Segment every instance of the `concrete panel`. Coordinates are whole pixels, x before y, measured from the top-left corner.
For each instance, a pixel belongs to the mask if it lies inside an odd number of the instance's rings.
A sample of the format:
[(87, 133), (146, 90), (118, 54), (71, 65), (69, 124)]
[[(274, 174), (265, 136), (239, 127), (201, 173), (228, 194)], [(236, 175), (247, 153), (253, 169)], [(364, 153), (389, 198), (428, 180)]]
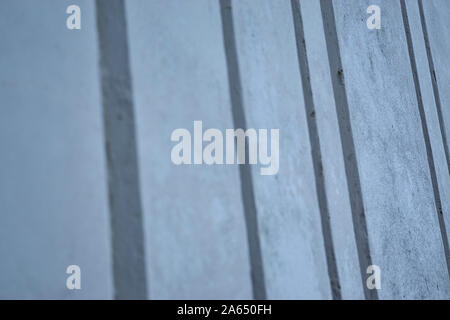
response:
[(432, 158), (436, 175), (438, 196), (442, 207), (442, 213), (447, 237), (450, 232), (450, 184), (449, 169), (447, 165), (446, 156), (439, 123), (438, 108), (433, 91), (432, 79), (430, 74), (425, 42), (424, 40), (419, 8), (418, 1), (405, 1), (405, 6), (407, 13), (409, 24), (412, 44), (417, 70), (417, 76), (420, 86), (421, 99), (422, 99), (432, 153)]
[(447, 154), (447, 166), (450, 166), (449, 161), (449, 152), (448, 147), (450, 136), (450, 73), (448, 72), (450, 63), (450, 39), (448, 35), (450, 34), (450, 2), (443, 0), (430, 0), (424, 1), (420, 1), (423, 9), (424, 21), (427, 30), (426, 37), (430, 51), (430, 60), (432, 61), (433, 77), (435, 81), (438, 96), (437, 102), (440, 103), (441, 121), (441, 130), (443, 134), (444, 144)]
[(127, 32), (123, 0), (96, 0), (99, 47), (99, 57), (101, 78), (103, 113), (108, 177), (109, 205), (111, 221), (114, 285), (114, 298), (119, 299), (146, 299), (147, 295), (142, 210), (140, 195), (139, 174), (137, 163), (137, 153), (135, 121), (128, 53)]
[[(1, 214), (0, 231), (0, 298), (70, 299), (112, 298), (111, 260), (104, 149), (97, 56), (97, 45), (95, 15), (95, 7), (93, 1), (17, 1), (9, 0), (0, 2), (0, 37), (1, 41), (0, 60), (0, 95), (2, 99), (0, 107), (0, 210)], [(82, 12), (82, 30), (67, 30), (66, 25), (66, 8), (73, 3), (80, 5)], [(73, 263), (81, 267), (81, 290), (67, 290), (66, 285), (66, 268)]]
[(141, 193), (144, 211), (149, 297), (155, 299), (167, 298), (182, 299), (251, 298), (250, 268), (238, 169), (236, 165), (174, 165), (171, 161), (171, 149), (176, 143), (170, 141), (171, 133), (178, 128), (187, 128), (193, 136), (193, 120), (203, 120), (203, 129), (212, 128), (223, 130), (233, 128), (221, 24), (219, 1), (200, 0), (191, 2), (170, 0), (166, 1), (126, 1), (132, 79), (136, 112), (138, 155), (141, 178)]
[(329, 67), (327, 50), (324, 33), (320, 2), (315, 0), (301, 0), (300, 6), (304, 29), (304, 37), (305, 45), (301, 49), (306, 52), (309, 65), (309, 70), (314, 108), (314, 114), (308, 116), (316, 118), (320, 140), (320, 144), (330, 220), (337, 263), (342, 299), (364, 299), (357, 249), (353, 227), (352, 214), (349, 197), (337, 115)]
[[(337, 68), (330, 70), (338, 82), (345, 83), (351, 124), (367, 225), (372, 263), (381, 267), (382, 275), (382, 288), (378, 292), (379, 298), (445, 298), (450, 296), (450, 285), (435, 205), (424, 140), (420, 119), (400, 7), (400, 2), (389, 2), (389, 8), (384, 1), (356, 1), (333, 2), (343, 70)], [(378, 4), (382, 9), (382, 26), (380, 30), (369, 30), (366, 26), (366, 8), (372, 4)]]
[(232, 2), (236, 42), (242, 82), (242, 97), (248, 128), (280, 129), (280, 158), (278, 174), (270, 176), (261, 176), (259, 166), (254, 166), (252, 170), (264, 268), (267, 297), (271, 299), (329, 299), (331, 295), (316, 189), (301, 81), (295, 41), (294, 28), (290, 1), (264, 1), (244, 0)]

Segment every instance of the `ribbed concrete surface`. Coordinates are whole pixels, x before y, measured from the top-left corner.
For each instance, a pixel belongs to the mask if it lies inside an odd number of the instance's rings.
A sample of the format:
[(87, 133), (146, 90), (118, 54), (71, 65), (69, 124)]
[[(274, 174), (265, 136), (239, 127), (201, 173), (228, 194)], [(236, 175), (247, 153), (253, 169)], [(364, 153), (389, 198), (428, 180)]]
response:
[(249, 261), (238, 170), (237, 166), (174, 165), (170, 159), (171, 148), (177, 143), (170, 141), (172, 131), (177, 128), (185, 128), (193, 133), (194, 120), (202, 120), (204, 129), (213, 128), (233, 128), (225, 56), (223, 45), (219, 2), (204, 0), (191, 3), (176, 1), (131, 1), (126, 3), (129, 33), (131, 66), (133, 77), (139, 156), (146, 237), (146, 250), (149, 294), (150, 298), (210, 299), (225, 298), (251, 298)]
[[(253, 299), (449, 299), (448, 236), (450, 229), (450, 189), (448, 143), (450, 120), (450, 39), (450, 2), (443, 0), (412, 1), (348, 0), (204, 0), (184, 1), (168, 0), (50, 1), (4, 0), (0, 5), (0, 151), (0, 263), (0, 298), (45, 298)], [(203, 130), (239, 128), (280, 129), (279, 170), (275, 176), (260, 175), (260, 165), (176, 165), (171, 162), (172, 131), (185, 127), (193, 136), (195, 120), (202, 120)], [(65, 269), (73, 263), (82, 267), (82, 290), (67, 290)], [(73, 3), (81, 6), (82, 30), (67, 30), (65, 9)], [(368, 30), (366, 7), (375, 4), (381, 6), (381, 30)], [(368, 290), (366, 268), (373, 263), (381, 268), (381, 290)]]
[[(356, 17), (366, 18), (365, 9), (373, 2), (347, 1), (334, 4), (337, 30), (342, 60), (343, 78), (347, 95), (350, 120), (355, 148), (356, 162), (358, 166), (372, 262), (383, 270), (383, 289), (379, 291), (380, 298), (444, 298), (450, 294), (450, 285), (434, 199), (432, 185), (412, 74), (399, 2), (391, 2), (389, 10), (383, 10), (382, 28), (378, 31), (369, 31)], [(339, 70), (330, 70), (333, 74)]]

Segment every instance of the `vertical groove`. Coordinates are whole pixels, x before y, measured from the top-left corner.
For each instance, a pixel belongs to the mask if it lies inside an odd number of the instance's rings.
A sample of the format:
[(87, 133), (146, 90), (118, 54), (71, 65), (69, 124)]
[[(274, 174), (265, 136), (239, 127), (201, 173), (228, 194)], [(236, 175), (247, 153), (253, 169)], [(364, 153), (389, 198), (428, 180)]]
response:
[(406, 7), (405, 0), (400, 0), (402, 14), (407, 42), (411, 67), (412, 67), (412, 71), (418, 104), (419, 111), (421, 120), (422, 130), (425, 142), (428, 162), (432, 184), (434, 197), (438, 219), (442, 238), (448, 271), (450, 276), (450, 273), (448, 239), (445, 226), (445, 222), (443, 217), (442, 208), (438, 185), (431, 144), (423, 103), (417, 69), (416, 61), (412, 41), (409, 21)]
[[(259, 237), (257, 215), (250, 164), (239, 165), (241, 185), (241, 190), (243, 202), (247, 232), (249, 250), (253, 293), (253, 298), (259, 300), (266, 299), (266, 292), (264, 280), (264, 274), (261, 249)], [(241, 81), (239, 73), (239, 67), (232, 13), (231, 0), (220, 0), (222, 25), (225, 51), (227, 65), (229, 86), (234, 127), (246, 130), (246, 121), (243, 106)], [(245, 146), (245, 151), (248, 155), (248, 143), (246, 139)]]
[(101, 78), (103, 113), (108, 176), (109, 204), (112, 234), (113, 268), (115, 299), (143, 299), (147, 298), (145, 266), (143, 224), (139, 184), (135, 130), (135, 125), (129, 64), (124, 2), (120, 0), (96, 0)]
[(339, 127), (340, 135), (345, 161), (345, 168), (352, 212), (353, 225), (357, 247), (361, 274), (361, 278), (366, 299), (378, 299), (378, 295), (377, 291), (368, 289), (365, 282), (366, 272), (366, 268), (372, 264), (365, 213), (360, 182), (360, 178), (358, 168), (352, 131), (344, 78), (337, 33), (333, 5), (331, 0), (320, 0), (324, 28), (329, 62)]
[(320, 147), (320, 140), (318, 132), (314, 104), (310, 79), (310, 73), (306, 51), (306, 46), (304, 36), (304, 32), (301, 9), (298, 0), (291, 0), (291, 4), (293, 15), (295, 34), (297, 46), (297, 52), (303, 89), (306, 116), (308, 125), (309, 133), (316, 185), (316, 189), (321, 219), (323, 236), (327, 262), (328, 272), (333, 299), (341, 299), (341, 291), (336, 261), (329, 214), (323, 171), (322, 157)]
[(433, 89), (439, 122), (440, 129), (442, 137), (447, 164), (447, 167), (450, 173), (450, 165), (448, 145), (446, 134), (445, 126), (443, 121), (441, 101), (437, 82), (435, 69), (434, 65), (434, 61), (432, 56), (429, 38), (425, 19), (422, 0), (418, 0), (420, 16), (424, 38), (426, 49), (429, 66), (430, 74), (432, 81)]

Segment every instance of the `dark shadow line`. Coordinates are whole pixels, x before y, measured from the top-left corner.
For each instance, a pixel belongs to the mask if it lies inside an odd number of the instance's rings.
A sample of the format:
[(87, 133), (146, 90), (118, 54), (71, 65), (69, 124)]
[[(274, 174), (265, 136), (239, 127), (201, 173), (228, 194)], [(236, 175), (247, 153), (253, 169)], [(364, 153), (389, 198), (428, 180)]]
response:
[(417, 69), (416, 61), (412, 41), (409, 21), (406, 7), (405, 0), (400, 0), (403, 20), (409, 53), (410, 63), (411, 65), (419, 111), (420, 115), (422, 130), (425, 142), (428, 162), (432, 184), (435, 204), (443, 243), (449, 277), (450, 275), (449, 252), (448, 239), (443, 214), (436, 173), (430, 139), (423, 103)]
[[(241, 188), (247, 233), (250, 261), (253, 297), (259, 300), (267, 298), (264, 277), (264, 273), (258, 226), (257, 213), (250, 165), (246, 163), (247, 164), (239, 165)], [(246, 130), (246, 120), (243, 105), (241, 79), (240, 79), (238, 58), (232, 12), (231, 0), (220, 0), (222, 27), (225, 52), (227, 65), (228, 77), (234, 127)], [(248, 155), (248, 143), (246, 140), (245, 145), (245, 151)]]
[(292, 9), (297, 49), (297, 53), (299, 64), (303, 90), (306, 117), (309, 131), (309, 135), (316, 185), (316, 190), (321, 218), (322, 228), (327, 264), (329, 278), (333, 299), (337, 300), (341, 300), (341, 291), (332, 235), (330, 223), (330, 218), (323, 171), (322, 156), (320, 148), (320, 140), (318, 132), (314, 103), (310, 79), (310, 73), (305, 41), (301, 9), (298, 0), (291, 0), (291, 5)]
[(100, 63), (103, 114), (107, 164), (110, 219), (111, 223), (114, 293), (115, 299), (147, 299), (146, 269), (145, 264), (143, 222), (139, 183), (134, 111), (128, 52), (127, 33), (124, 2), (120, 0), (97, 0), (96, 5)]
[(360, 178), (359, 173), (352, 131), (348, 104), (344, 79), (344, 74), (336, 28), (336, 24), (333, 5), (331, 0), (320, 0), (326, 42), (332, 82), (342, 146), (345, 163), (345, 168), (352, 212), (353, 225), (357, 247), (361, 274), (361, 278), (366, 299), (378, 299), (378, 295), (377, 290), (369, 290), (365, 282), (366, 272), (366, 268), (372, 264), (368, 235), (365, 212), (362, 195)]
[(430, 74), (432, 81), (433, 89), (439, 122), (440, 129), (442, 137), (444, 148), (447, 163), (447, 167), (450, 173), (450, 165), (448, 143), (446, 135), (445, 125), (443, 120), (442, 111), (441, 101), (439, 92), (434, 64), (428, 33), (426, 22), (424, 14), (423, 5), (422, 0), (418, 0), (420, 16), (424, 38), (427, 55), (429, 66)]

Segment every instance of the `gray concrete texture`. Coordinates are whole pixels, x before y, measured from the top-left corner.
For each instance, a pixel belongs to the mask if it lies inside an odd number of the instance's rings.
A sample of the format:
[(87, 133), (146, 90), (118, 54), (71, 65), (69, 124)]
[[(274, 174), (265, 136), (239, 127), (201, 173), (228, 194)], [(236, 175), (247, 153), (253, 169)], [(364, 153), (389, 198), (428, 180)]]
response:
[[(450, 2), (443, 0), (291, 0), (139, 0), (57, 1), (3, 0), (0, 4), (0, 257), (0, 299), (114, 299), (450, 299), (449, 257), (450, 193), (448, 142), (450, 123)], [(260, 175), (260, 165), (176, 165), (171, 162), (172, 131), (182, 127), (194, 134), (193, 123), (200, 119), (205, 129), (253, 128), (280, 129), (279, 172), (271, 176)], [(66, 8), (73, 3), (81, 6), (82, 30), (66, 29)], [(75, 264), (81, 266), (81, 290), (66, 289), (66, 267)], [(371, 290), (366, 287), (367, 267), (372, 264), (381, 267), (381, 290)], [(368, 5), (381, 7), (381, 29), (369, 30), (366, 25)]]
[(303, 76), (310, 78), (310, 87), (314, 111), (307, 116), (317, 119), (317, 124), (320, 141), (319, 146), (321, 150), (323, 171), (329, 211), (330, 223), (333, 233), (333, 240), (342, 298), (347, 299), (360, 299), (364, 297), (362, 283), (360, 277), (356, 276), (359, 272), (359, 266), (357, 248), (353, 229), (352, 214), (344, 166), (344, 158), (340, 138), (339, 127), (330, 74), (320, 1), (309, 0), (300, 2), (300, 6), (293, 8), (295, 14), (299, 14), (302, 19), (304, 33), (299, 43), (304, 43), (298, 52), (305, 56), (305, 62), (309, 67), (309, 72)]
[[(439, 298), (448, 297), (450, 293), (450, 283), (436, 208), (419, 112), (402, 18), (400, 2), (391, 2), (389, 10), (383, 10), (382, 26), (379, 31), (369, 32), (364, 24), (359, 23), (367, 16), (364, 9), (377, 1), (347, 1), (334, 3), (337, 30), (344, 79), (354, 143), (356, 161), (360, 174), (361, 191), (364, 205), (370, 251), (372, 262), (383, 270), (383, 289), (379, 291), (380, 298)], [(331, 70), (332, 75), (340, 70)]]
[[(84, 8), (82, 29), (77, 32), (72, 32), (66, 28), (66, 9), (72, 1), (37, 1), (1, 1), (0, 6), (1, 17), (0, 22), (0, 94), (2, 101), (0, 108), (0, 240), (0, 298), (62, 298), (66, 299), (85, 298), (112, 298), (112, 269), (104, 145), (99, 78), (98, 54), (95, 15), (95, 4), (91, 1), (79, 1), (79, 5)], [(84, 279), (81, 290), (67, 290), (66, 285), (66, 268), (70, 265), (80, 265)]]
[(301, 298), (324, 299), (330, 298), (330, 293), (323, 239), (321, 229), (320, 215), (314, 177), (300, 74), (296, 52), (296, 46), (290, 1), (261, 1), (245, 0), (233, 2), (233, 11), (237, 48), (241, 79), (244, 110), (249, 128), (281, 128), (282, 135), (280, 141), (280, 169), (277, 175), (269, 176), (259, 176), (259, 169), (256, 165), (252, 170), (261, 242), (262, 254), (268, 298)]

